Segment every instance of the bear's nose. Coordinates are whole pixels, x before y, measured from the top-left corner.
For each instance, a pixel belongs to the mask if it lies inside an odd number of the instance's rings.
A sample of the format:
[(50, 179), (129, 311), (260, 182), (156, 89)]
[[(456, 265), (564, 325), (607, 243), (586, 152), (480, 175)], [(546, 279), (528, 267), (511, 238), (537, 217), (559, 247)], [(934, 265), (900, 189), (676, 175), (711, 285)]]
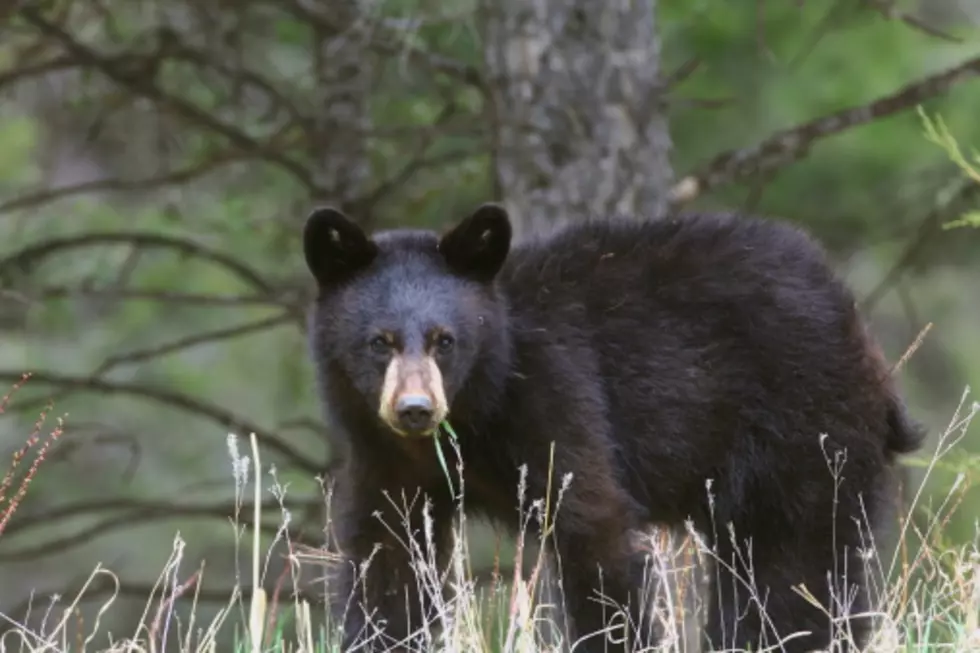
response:
[(396, 403), (395, 410), (400, 428), (408, 432), (420, 432), (430, 430), (432, 426), (433, 408), (432, 402), (426, 395), (411, 394), (400, 397)]

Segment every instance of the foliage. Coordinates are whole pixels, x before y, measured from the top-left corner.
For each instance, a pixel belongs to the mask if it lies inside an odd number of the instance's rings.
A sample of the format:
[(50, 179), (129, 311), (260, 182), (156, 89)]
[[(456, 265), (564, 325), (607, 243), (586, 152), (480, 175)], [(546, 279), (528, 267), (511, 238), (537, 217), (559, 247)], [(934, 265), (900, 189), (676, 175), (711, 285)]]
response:
[[(930, 120), (928, 116), (920, 107), (919, 112), (925, 127), (928, 140), (936, 144), (946, 151), (951, 160), (970, 178), (976, 183), (980, 183), (980, 155), (980, 153), (973, 151), (973, 164), (963, 155), (957, 142), (948, 129), (940, 116), (936, 117), (935, 121)], [(944, 224), (943, 229), (949, 229), (965, 226), (980, 227), (980, 211), (973, 211), (965, 213), (961, 218)]]

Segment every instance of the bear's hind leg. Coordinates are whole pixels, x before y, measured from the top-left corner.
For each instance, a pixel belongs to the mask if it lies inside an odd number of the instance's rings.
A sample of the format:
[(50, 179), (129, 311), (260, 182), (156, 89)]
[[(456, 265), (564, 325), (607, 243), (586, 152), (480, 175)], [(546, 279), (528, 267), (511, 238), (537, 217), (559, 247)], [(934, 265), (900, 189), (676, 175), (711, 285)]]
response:
[[(819, 546), (818, 541), (789, 535), (784, 542), (773, 538), (774, 533), (753, 533), (750, 549), (745, 543), (745, 537), (738, 537), (739, 547), (737, 553), (728, 538), (717, 546), (718, 560), (713, 560), (714, 582), (705, 599), (708, 604), (708, 620), (703, 644), (704, 650), (760, 650), (769, 647), (788, 653), (804, 653), (815, 650), (830, 650), (836, 653), (858, 650), (866, 643), (872, 624), (866, 615), (869, 607), (864, 565), (858, 550), (860, 541), (838, 542), (836, 566), (830, 542), (826, 547)], [(821, 606), (816, 607), (793, 589), (803, 585)], [(836, 579), (832, 588), (827, 583), (832, 577)]]
[(595, 464), (587, 470), (577, 470), (558, 511), (554, 524), (554, 545), (558, 556), (556, 569), (562, 585), (558, 598), (563, 601), (568, 619), (569, 646), (582, 653), (643, 650), (656, 644), (661, 636), (652, 619), (651, 591), (647, 586), (646, 554), (638, 545), (638, 537), (643, 525), (630, 497), (601, 464)]

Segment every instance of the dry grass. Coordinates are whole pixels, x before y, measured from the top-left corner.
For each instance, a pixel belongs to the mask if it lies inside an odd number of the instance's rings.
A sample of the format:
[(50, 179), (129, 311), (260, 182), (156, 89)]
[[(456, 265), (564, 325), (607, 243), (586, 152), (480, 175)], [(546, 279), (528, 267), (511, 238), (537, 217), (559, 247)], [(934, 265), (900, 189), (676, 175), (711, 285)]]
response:
[[(235, 648), (240, 651), (337, 651), (336, 628), (316, 625), (327, 616), (286, 590), (298, 584), (301, 565), (330, 562), (323, 552), (300, 549), (288, 541), (289, 511), (282, 509), (282, 526), (272, 546), (285, 543), (291, 552), (287, 573), (275, 582), (272, 597), (263, 591), (272, 547), (263, 553), (259, 533), (263, 470), (255, 437), (251, 437), (249, 456), (239, 452), (237, 436), (229, 435), (228, 443), (236, 489), (236, 505), (242, 505), (250, 490), (257, 508), (252, 515), (234, 514), (235, 535), (251, 532), (250, 554), (252, 586), (248, 601), (241, 581), (215, 618), (204, 624), (193, 623), (204, 566), (186, 578), (179, 577), (185, 541), (176, 537), (172, 555), (162, 571), (132, 637), (113, 638), (101, 631), (99, 621), (114, 606), (116, 595), (103, 602), (94, 621), (76, 629), (77, 609), (88, 588), (105, 577), (116, 580), (110, 569), (96, 568), (81, 591), (64, 605), (49, 608), (43, 632), (29, 630), (22, 615), (0, 615), (9, 632), (0, 642), (0, 652), (16, 650), (32, 653), (77, 650), (151, 652), (170, 650), (212, 652), (219, 650), (223, 630), (230, 626), (245, 631)], [(906, 515), (917, 509), (928, 517), (923, 525), (901, 519), (902, 544), (888, 561), (881, 558), (870, 541), (865, 559), (882, 624), (870, 649), (877, 653), (919, 650), (980, 651), (980, 525), (974, 542), (954, 547), (944, 542), (944, 527), (976, 479), (977, 466), (961, 470), (935, 509), (925, 505), (924, 487), (964, 435), (979, 406), (967, 401), (968, 391), (924, 467), (924, 476)], [(540, 586), (545, 573), (544, 553), (556, 519), (560, 519), (562, 494), (574, 478), (548, 479), (560, 487), (556, 506), (538, 500), (520, 519), (521, 527), (517, 542), (518, 556), (523, 556), (532, 537), (542, 545), (527, 578), (517, 563), (512, 578), (504, 579), (496, 572), (491, 583), (478, 586), (470, 569), (465, 514), (458, 514), (450, 568), (440, 571), (405, 533), (404, 524), (388, 524), (411, 552), (417, 579), (416, 590), (433, 598), (435, 607), (427, 622), (418, 626), (426, 641), (425, 650), (535, 652), (555, 649), (560, 628), (552, 629), (552, 640), (539, 628), (552, 619)], [(667, 636), (659, 650), (666, 652), (695, 651), (691, 636), (697, 630), (703, 602), (696, 568), (714, 559), (700, 535), (689, 528), (683, 533), (656, 532), (644, 535), (641, 543), (649, 553), (649, 605)], [(0, 486), (0, 532), (12, 515), (60, 427), (47, 436), (13, 498), (3, 505), (25, 453), (39, 443), (42, 417)], [(191, 601), (190, 623), (182, 623), (174, 609), (178, 599)], [(282, 502), (286, 492), (271, 468), (266, 471), (274, 479), (268, 491)], [(845, 602), (825, 607), (829, 619), (837, 619), (847, 610)], [(610, 616), (618, 622), (624, 615), (610, 604)], [(406, 512), (410, 499), (404, 496), (396, 506)], [(431, 538), (431, 523), (426, 510), (425, 535)], [(466, 487), (453, 488), (463, 504)], [(744, 581), (748, 591), (755, 591), (750, 577)], [(68, 633), (89, 632), (84, 640)]]

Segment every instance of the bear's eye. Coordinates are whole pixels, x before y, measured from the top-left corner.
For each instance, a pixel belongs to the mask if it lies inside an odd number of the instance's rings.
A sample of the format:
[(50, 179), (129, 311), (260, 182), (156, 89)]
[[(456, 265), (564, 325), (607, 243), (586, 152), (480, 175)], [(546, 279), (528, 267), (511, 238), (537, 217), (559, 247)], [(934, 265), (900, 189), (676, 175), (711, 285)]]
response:
[(372, 351), (377, 354), (384, 354), (388, 353), (390, 346), (389, 340), (384, 335), (379, 335), (372, 338), (369, 342), (369, 346)]
[(455, 342), (454, 338), (451, 335), (443, 333), (438, 336), (436, 340), (436, 345), (439, 352), (444, 354), (449, 352), (453, 349)]

